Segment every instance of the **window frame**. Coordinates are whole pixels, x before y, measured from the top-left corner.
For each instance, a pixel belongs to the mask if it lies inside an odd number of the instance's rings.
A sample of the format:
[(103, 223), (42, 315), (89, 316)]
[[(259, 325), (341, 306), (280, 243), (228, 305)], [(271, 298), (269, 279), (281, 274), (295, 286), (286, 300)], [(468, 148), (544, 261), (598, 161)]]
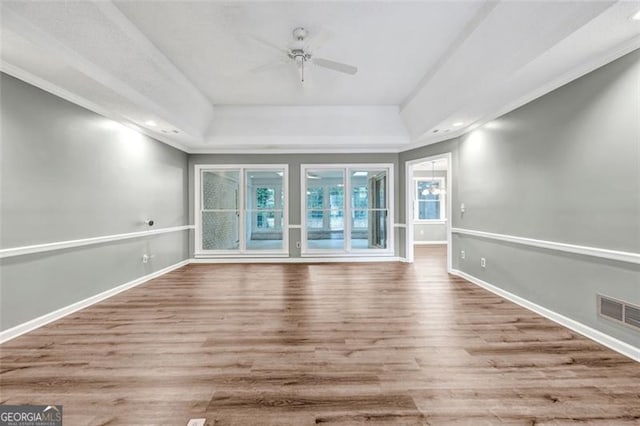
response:
[[(216, 257), (289, 257), (289, 201), (288, 178), (289, 168), (288, 164), (196, 164), (194, 168), (194, 245), (194, 257), (201, 258)], [(209, 171), (230, 171), (235, 169), (240, 173), (239, 190), (239, 212), (240, 216), (239, 227), (240, 244), (238, 249), (230, 250), (206, 250), (202, 248), (202, 206), (203, 196), (202, 173)], [(246, 171), (271, 171), (282, 172), (282, 189), (284, 197), (282, 208), (283, 223), (282, 228), (282, 238), (283, 244), (282, 249), (272, 250), (246, 249), (247, 227), (247, 214), (250, 209), (247, 208), (246, 191)], [(267, 211), (274, 211), (274, 209), (268, 209)]]
[(438, 201), (440, 204), (440, 218), (436, 219), (419, 219), (419, 206), (421, 201), (425, 201), (419, 199), (418, 188), (419, 183), (424, 182), (431, 182), (438, 181), (440, 189), (446, 188), (445, 185), (445, 178), (440, 176), (428, 177), (421, 176), (419, 177), (414, 177), (413, 182), (413, 210), (414, 215), (413, 217), (414, 223), (423, 224), (443, 224), (447, 222), (446, 199), (447, 192), (438, 194), (439, 198)]
[[(395, 253), (394, 194), (395, 189), (394, 180), (394, 163), (329, 163), (313, 164), (300, 164), (300, 204), (301, 230), (300, 234), (301, 246), (301, 257), (320, 257), (324, 256), (337, 257), (380, 257), (391, 256)], [(309, 210), (313, 211), (318, 209), (307, 209), (307, 171), (322, 170), (340, 170), (343, 175), (343, 202), (344, 222), (343, 228), (344, 236), (343, 249), (338, 250), (309, 248), (307, 234), (307, 215)], [(386, 171), (387, 175), (386, 184), (386, 200), (387, 222), (387, 247), (380, 249), (375, 248), (355, 249), (351, 247), (352, 214), (354, 210), (364, 210), (355, 208), (351, 204), (352, 185), (350, 175), (352, 171), (364, 171), (362, 170), (381, 171)]]

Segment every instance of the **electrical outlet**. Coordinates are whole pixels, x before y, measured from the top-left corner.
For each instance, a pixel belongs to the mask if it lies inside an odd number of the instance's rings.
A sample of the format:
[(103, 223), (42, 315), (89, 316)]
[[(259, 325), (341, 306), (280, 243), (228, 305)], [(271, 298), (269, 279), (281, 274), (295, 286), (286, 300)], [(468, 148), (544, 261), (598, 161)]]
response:
[(464, 213), (466, 208), (464, 203), (461, 203), (460, 208), (460, 212), (463, 213)]
[(460, 257), (461, 259), (465, 259), (466, 255), (464, 250), (463, 249), (460, 253)]
[(147, 263), (149, 262), (149, 258), (151, 258), (146, 254), (145, 253), (142, 257), (142, 262), (146, 264)]
[(298, 241), (296, 243), (296, 248), (300, 249), (301, 247), (301, 243), (302, 242)]
[(480, 264), (482, 268), (486, 268), (486, 260), (485, 258), (481, 258), (480, 260)]

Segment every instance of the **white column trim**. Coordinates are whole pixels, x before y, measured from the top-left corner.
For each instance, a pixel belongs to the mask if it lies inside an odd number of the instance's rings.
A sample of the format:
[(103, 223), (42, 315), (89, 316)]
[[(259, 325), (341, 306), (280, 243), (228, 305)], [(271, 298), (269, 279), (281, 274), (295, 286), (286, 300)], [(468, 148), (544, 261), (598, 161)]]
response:
[(109, 242), (149, 236), (194, 229), (194, 225), (179, 226), (156, 229), (144, 231), (110, 235), (80, 239), (56, 242), (9, 248), (0, 250), (0, 258), (4, 258), (31, 254), (77, 247), (105, 243)]
[(458, 228), (452, 228), (452, 232), (456, 234), (473, 236), (483, 238), (519, 244), (529, 246), (583, 255), (631, 263), (640, 264), (640, 253), (629, 252), (612, 250), (594, 247), (570, 244), (551, 241), (534, 239), (502, 234)]

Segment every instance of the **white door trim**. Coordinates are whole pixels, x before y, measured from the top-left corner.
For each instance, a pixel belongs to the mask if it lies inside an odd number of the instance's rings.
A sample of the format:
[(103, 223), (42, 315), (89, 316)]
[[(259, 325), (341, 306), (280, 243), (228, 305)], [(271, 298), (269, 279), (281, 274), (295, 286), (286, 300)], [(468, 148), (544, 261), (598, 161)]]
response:
[(440, 159), (447, 159), (446, 207), (446, 211), (448, 215), (446, 223), (447, 247), (447, 269), (448, 273), (452, 273), (452, 225), (453, 173), (452, 152), (446, 153), (405, 161), (405, 222), (406, 226), (405, 241), (405, 260), (411, 264), (414, 260), (414, 231), (413, 227), (414, 217), (413, 177), (414, 165), (428, 161)]

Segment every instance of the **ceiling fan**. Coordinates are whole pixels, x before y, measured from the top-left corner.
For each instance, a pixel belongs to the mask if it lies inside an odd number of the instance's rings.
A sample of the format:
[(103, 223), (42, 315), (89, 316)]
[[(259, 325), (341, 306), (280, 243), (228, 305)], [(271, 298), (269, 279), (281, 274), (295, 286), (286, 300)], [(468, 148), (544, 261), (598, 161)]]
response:
[(352, 75), (356, 74), (358, 69), (354, 66), (326, 59), (314, 57), (310, 50), (310, 46), (306, 43), (309, 33), (304, 27), (296, 27), (293, 31), (294, 44), (292, 48), (283, 48), (261, 38), (251, 35), (248, 37), (262, 45), (278, 52), (283, 56), (276, 62), (257, 67), (252, 70), (254, 72), (265, 70), (286, 63), (291, 63), (297, 66), (300, 71), (300, 77), (302, 83), (304, 81), (305, 64), (309, 62), (317, 66), (325, 68), (330, 70)]

